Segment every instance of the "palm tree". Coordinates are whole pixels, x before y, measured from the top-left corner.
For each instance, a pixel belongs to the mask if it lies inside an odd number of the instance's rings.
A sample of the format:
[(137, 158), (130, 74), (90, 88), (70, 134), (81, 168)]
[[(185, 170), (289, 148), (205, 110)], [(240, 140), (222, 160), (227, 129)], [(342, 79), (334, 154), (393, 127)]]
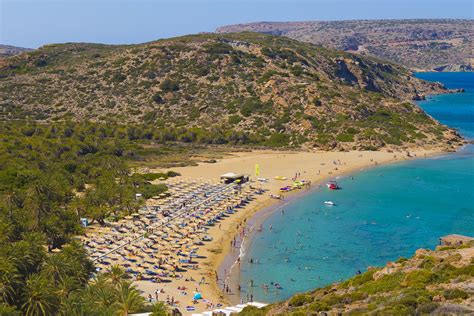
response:
[(110, 271), (106, 272), (105, 275), (112, 283), (115, 287), (116, 286), (121, 282), (125, 280), (127, 275), (125, 271), (118, 265), (113, 265), (110, 269)]
[(145, 304), (145, 300), (140, 294), (136, 288), (130, 282), (126, 281), (121, 281), (123, 282), (119, 283), (116, 289), (117, 300), (114, 305), (116, 308), (118, 315), (122, 315), (126, 316), (131, 312), (136, 312), (143, 308)]
[(46, 215), (49, 214), (51, 201), (47, 197), (51, 193), (48, 186), (42, 185), (41, 182), (33, 185), (28, 189), (26, 202), (26, 206), (32, 210), (34, 215), (34, 228), (39, 228), (41, 220), (42, 215)]
[(92, 282), (86, 289), (85, 294), (85, 299), (90, 305), (94, 305), (98, 307), (106, 307), (112, 305), (116, 300), (116, 294), (117, 294), (115, 290), (112, 286), (110, 280), (103, 274), (98, 274), (96, 278)]
[(7, 261), (5, 257), (2, 257), (0, 261), (0, 301), (13, 303), (16, 293), (15, 285), (19, 282), (19, 277), (18, 271), (14, 265), (11, 262)]
[(25, 302), (22, 306), (23, 313), (27, 316), (43, 316), (50, 315), (54, 314), (55, 309), (58, 304), (53, 292), (52, 293), (53, 288), (47, 279), (37, 274), (33, 274), (26, 280), (25, 295)]
[(151, 316), (165, 316), (169, 315), (169, 312), (167, 306), (162, 302), (158, 302), (154, 304), (152, 309)]
[(11, 191), (10, 192), (6, 194), (6, 205), (8, 209), (8, 216), (10, 221), (13, 221), (13, 211), (14, 207), (18, 207), (21, 205), (21, 201), (15, 192)]
[(20, 312), (13, 306), (12, 306), (5, 304), (0, 303), (0, 315), (18, 316), (20, 316)]
[(56, 254), (52, 255), (49, 255), (46, 260), (42, 269), (42, 273), (47, 277), (51, 278), (56, 285), (67, 275), (70, 270), (69, 263), (67, 260), (64, 260), (62, 254)]
[(55, 294), (57, 295), (61, 302), (65, 301), (73, 291), (74, 291), (80, 287), (78, 282), (74, 277), (70, 276), (62, 276), (57, 284), (56, 283)]

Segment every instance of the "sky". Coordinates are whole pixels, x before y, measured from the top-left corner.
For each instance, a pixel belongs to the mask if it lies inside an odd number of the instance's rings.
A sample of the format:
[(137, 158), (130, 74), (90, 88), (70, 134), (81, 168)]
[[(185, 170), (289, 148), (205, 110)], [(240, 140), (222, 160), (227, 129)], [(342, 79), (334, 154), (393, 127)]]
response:
[(33, 48), (52, 43), (77, 42), (95, 42), (113, 44), (125, 44), (138, 43), (199, 32), (212, 32), (219, 26), (230, 24), (263, 21), (296, 21), (362, 19), (429, 18), (453, 18), (474, 19), (473, 5), (474, 0), (248, 0), (0, 0), (0, 44), (5, 44)]

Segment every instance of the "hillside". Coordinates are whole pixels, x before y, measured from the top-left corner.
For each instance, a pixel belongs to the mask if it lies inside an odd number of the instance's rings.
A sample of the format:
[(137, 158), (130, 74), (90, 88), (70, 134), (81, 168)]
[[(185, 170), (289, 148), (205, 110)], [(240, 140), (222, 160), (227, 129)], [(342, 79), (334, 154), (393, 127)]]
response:
[(442, 71), (472, 71), (474, 64), (473, 46), (474, 32), (474, 20), (353, 20), (352, 21), (306, 22), (261, 22), (226, 26), (216, 29), (220, 33), (249, 31), (280, 35), (311, 43), (372, 56), (386, 60), (414, 69)]
[(448, 92), (439, 84), (425, 82), (415, 78), (404, 68), (372, 58), (345, 53), (300, 42), (284, 37), (253, 33), (204, 34), (157, 41), (138, 45), (118, 46), (80, 43), (49, 45), (28, 53), (0, 60), (0, 102), (3, 120), (32, 119), (46, 121), (69, 120), (81, 121), (86, 120), (124, 124), (141, 124), (156, 128), (160, 140), (180, 140), (188, 142), (250, 144), (269, 146), (317, 147), (327, 149), (376, 149), (385, 146), (459, 144), (460, 137), (428, 116), (410, 101), (432, 94)]
[(434, 251), (422, 249), (417, 250), (415, 255), (411, 259), (400, 258), (395, 262), (388, 263), (384, 268), (371, 268), (366, 272), (341, 283), (331, 285), (308, 293), (298, 294), (283, 303), (271, 305), (264, 310), (258, 310), (251, 308), (245, 308), (241, 315), (314, 315), (320, 312), (325, 312), (330, 315), (424, 315), (471, 315), (474, 311), (474, 290), (472, 286), (474, 281), (474, 241), (455, 247), (440, 246)]
[(8, 57), (20, 54), (21, 53), (30, 51), (33, 49), (19, 47), (8, 45), (4, 45), (0, 44), (0, 58)]

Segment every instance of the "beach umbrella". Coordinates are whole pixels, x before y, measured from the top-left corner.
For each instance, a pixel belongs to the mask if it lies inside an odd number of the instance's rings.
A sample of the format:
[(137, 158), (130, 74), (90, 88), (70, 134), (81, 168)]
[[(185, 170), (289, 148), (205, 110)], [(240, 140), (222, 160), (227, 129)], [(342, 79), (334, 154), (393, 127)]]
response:
[(194, 300), (198, 300), (203, 298), (202, 297), (201, 293), (197, 292), (196, 292), (193, 297)]

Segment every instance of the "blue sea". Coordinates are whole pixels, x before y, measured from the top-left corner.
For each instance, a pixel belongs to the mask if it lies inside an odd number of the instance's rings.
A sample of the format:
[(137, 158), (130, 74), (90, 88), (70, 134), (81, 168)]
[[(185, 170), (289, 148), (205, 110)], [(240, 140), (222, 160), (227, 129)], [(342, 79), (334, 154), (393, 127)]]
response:
[[(276, 209), (263, 223), (264, 231), (251, 237), (240, 267), (240, 282), (243, 298), (252, 293), (255, 300), (270, 302), (285, 299), (296, 293), (324, 286), (336, 281), (353, 276), (358, 270), (365, 271), (368, 266), (384, 265), (402, 256), (411, 257), (417, 248), (434, 248), (439, 242), (439, 237), (452, 233), (474, 235), (474, 146), (470, 145), (457, 152), (440, 157), (416, 160), (374, 168), (337, 180), (343, 189), (338, 191), (318, 189), (283, 206), (285, 212)], [(443, 82), (448, 88), (465, 88), (465, 93), (432, 96), (418, 104), (431, 115), (445, 124), (457, 129), (467, 138), (474, 139), (474, 73), (421, 73), (417, 76), (426, 80)], [(332, 207), (322, 204), (328, 199), (338, 204)], [(268, 291), (262, 289), (261, 284), (271, 285)], [(280, 284), (282, 288), (278, 290), (271, 282)], [(258, 263), (249, 264), (250, 257)]]

